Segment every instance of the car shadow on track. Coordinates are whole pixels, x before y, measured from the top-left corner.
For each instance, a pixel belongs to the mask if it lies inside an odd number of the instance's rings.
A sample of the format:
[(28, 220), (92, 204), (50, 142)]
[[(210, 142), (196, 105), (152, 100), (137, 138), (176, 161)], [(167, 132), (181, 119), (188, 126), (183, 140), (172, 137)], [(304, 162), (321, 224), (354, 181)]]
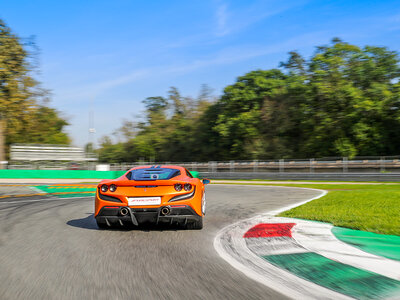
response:
[(67, 225), (79, 228), (93, 230), (99, 230), (99, 229), (94, 218), (94, 214), (88, 214), (88, 216), (84, 218), (78, 219), (74, 219), (67, 221)]
[(104, 229), (100, 229), (97, 225), (93, 214), (88, 214), (88, 216), (84, 218), (77, 219), (73, 219), (66, 222), (67, 225), (83, 229), (103, 231), (137, 231), (137, 230), (146, 232), (155, 231), (167, 231), (188, 230), (181, 226), (173, 224), (171, 225), (167, 225), (159, 224), (161, 225), (145, 224), (141, 225), (138, 227), (131, 225), (119, 226), (118, 224), (117, 226)]

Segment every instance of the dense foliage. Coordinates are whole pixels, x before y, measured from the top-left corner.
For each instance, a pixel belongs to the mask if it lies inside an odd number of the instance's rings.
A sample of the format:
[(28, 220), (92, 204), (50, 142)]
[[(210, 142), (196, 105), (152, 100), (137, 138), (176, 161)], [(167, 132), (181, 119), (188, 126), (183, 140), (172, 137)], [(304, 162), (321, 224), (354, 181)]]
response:
[(314, 55), (307, 61), (298, 52), (290, 52), (288, 61), (281, 64), (278, 69), (252, 71), (238, 78), (235, 83), (226, 87), (222, 96), (216, 101), (212, 101), (206, 87), (197, 99), (182, 97), (176, 88), (171, 88), (167, 97), (151, 97), (144, 100), (146, 120), (138, 124), (124, 124), (123, 129), (131, 134), (123, 141), (114, 145), (108, 137), (103, 138), (99, 152), (100, 158), (105, 161), (132, 161), (140, 159), (153, 159), (157, 161), (192, 161), (281, 158), (370, 155), (394, 155), (400, 153), (400, 71), (398, 54), (383, 47), (366, 46), (362, 48), (334, 39), (330, 45), (318, 47)]
[(69, 143), (69, 137), (61, 130), (68, 124), (65, 120), (61, 118), (56, 110), (47, 106), (48, 100), (48, 92), (42, 89), (39, 84), (32, 76), (33, 67), (29, 60), (29, 54), (20, 39), (12, 33), (9, 27), (0, 19), (0, 121), (4, 127), (4, 131), (7, 147), (12, 143), (40, 143), (63, 144)]

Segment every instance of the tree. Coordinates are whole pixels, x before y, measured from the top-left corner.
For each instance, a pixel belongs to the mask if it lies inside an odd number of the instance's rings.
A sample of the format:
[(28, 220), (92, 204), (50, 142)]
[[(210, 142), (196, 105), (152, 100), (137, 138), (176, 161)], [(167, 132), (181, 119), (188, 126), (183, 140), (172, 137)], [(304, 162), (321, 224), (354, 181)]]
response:
[(29, 52), (25, 49), (19, 38), (11, 32), (10, 28), (0, 19), (0, 112), (5, 124), (6, 141), (6, 145), (19, 142), (28, 143), (50, 143), (65, 144), (69, 143), (69, 138), (62, 130), (68, 124), (64, 119), (60, 117), (58, 111), (47, 106), (49, 94), (46, 90), (42, 89), (40, 85), (31, 75), (33, 68), (29, 62)]
[(108, 136), (103, 136), (100, 140), (100, 147), (97, 152), (99, 157), (99, 161), (101, 162), (116, 163), (124, 161), (126, 161), (125, 158), (126, 152), (122, 143), (113, 144), (111, 140)]
[(134, 138), (137, 132), (137, 125), (135, 122), (127, 120), (123, 120), (122, 125), (121, 127), (117, 129), (114, 133), (118, 138), (122, 137), (122, 141), (129, 141), (129, 140)]
[(266, 71), (260, 70), (251, 72), (243, 76), (239, 77), (236, 83), (225, 88), (224, 93), (219, 102), (220, 110), (214, 130), (218, 133), (222, 142), (221, 145), (224, 149), (224, 159), (244, 159), (257, 158), (262, 150), (258, 147), (262, 145), (261, 138), (261, 132), (263, 129), (261, 123), (261, 113), (263, 109), (270, 109), (265, 106), (267, 99), (273, 100), (284, 89), (286, 76), (281, 71), (276, 69)]
[(6, 142), (7, 145), (23, 133), (29, 120), (29, 116), (34, 110), (35, 101), (32, 98), (32, 89), (36, 83), (28, 74), (28, 67), (26, 61), (27, 52), (23, 48), (18, 38), (12, 34), (10, 30), (1, 19), (0, 21), (0, 111), (5, 122)]
[(168, 98), (172, 106), (174, 112), (173, 112), (175, 116), (179, 115), (183, 115), (185, 113), (186, 109), (185, 105), (184, 105), (182, 97), (176, 87), (171, 87), (169, 91), (168, 92)]
[(143, 101), (144, 104), (148, 112), (159, 113), (163, 113), (168, 107), (168, 100), (163, 97), (149, 97), (144, 100)]
[[(384, 47), (372, 47), (368, 46), (363, 49), (336, 39), (331, 46), (320, 47), (309, 63), (309, 73), (308, 77), (311, 93), (307, 103), (309, 110), (308, 118), (304, 120), (308, 133), (303, 148), (305, 153), (322, 156), (327, 155), (339, 155), (348, 156), (361, 155), (394, 154), (392, 145), (399, 145), (398, 140), (388, 140), (388, 132), (398, 137), (399, 123), (394, 121), (397, 117), (395, 99), (400, 96), (392, 93), (396, 91), (394, 82), (399, 76), (399, 59), (396, 53), (388, 50)], [(392, 149), (388, 149), (391, 144)]]

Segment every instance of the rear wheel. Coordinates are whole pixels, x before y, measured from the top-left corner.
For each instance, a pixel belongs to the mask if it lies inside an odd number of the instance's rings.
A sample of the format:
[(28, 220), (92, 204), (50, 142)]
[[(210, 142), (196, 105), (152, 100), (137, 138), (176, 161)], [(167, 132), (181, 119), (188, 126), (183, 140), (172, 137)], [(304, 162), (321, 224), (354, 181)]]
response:
[(203, 193), (202, 202), (202, 213), (204, 217), (206, 210), (206, 203), (205, 192)]
[(199, 230), (203, 228), (203, 217), (202, 217), (197, 220), (193, 222), (187, 224), (186, 228), (189, 229)]

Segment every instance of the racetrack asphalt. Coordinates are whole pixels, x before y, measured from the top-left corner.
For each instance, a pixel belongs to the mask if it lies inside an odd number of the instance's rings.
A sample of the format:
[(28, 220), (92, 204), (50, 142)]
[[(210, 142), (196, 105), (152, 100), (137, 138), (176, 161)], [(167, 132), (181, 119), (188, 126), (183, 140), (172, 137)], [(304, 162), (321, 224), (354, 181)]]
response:
[[(207, 210), (204, 227), (200, 231), (163, 227), (122, 230), (98, 230), (93, 216), (94, 202), (92, 197), (61, 199), (45, 196), (0, 199), (0, 299), (286, 299), (286, 297), (247, 277), (219, 257), (213, 246), (213, 240), (220, 229), (239, 220), (251, 217), (259, 213), (277, 209), (319, 195), (318, 191), (296, 188), (259, 186), (209, 185), (207, 189)], [(13, 192), (25, 193), (28, 187), (13, 187)], [(0, 195), (8, 192), (0, 184)]]

